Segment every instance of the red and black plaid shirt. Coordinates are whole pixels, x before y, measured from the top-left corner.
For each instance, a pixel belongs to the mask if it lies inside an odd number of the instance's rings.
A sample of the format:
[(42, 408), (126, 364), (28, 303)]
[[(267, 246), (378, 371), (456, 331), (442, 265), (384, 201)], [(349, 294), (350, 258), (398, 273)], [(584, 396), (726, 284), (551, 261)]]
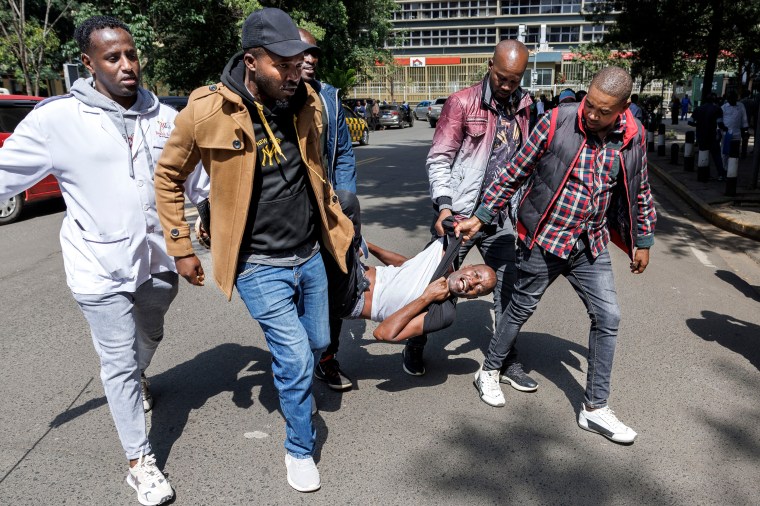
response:
[[(577, 161), (542, 227), (536, 231), (536, 243), (547, 251), (561, 258), (567, 258), (583, 232), (587, 233), (591, 252), (595, 258), (606, 249), (610, 238), (606, 214), (612, 195), (612, 191), (618, 180), (618, 174), (612, 174), (614, 160), (618, 155), (626, 125), (625, 115), (620, 115), (611, 131), (602, 142), (596, 135), (588, 135)], [(502, 169), (498, 178), (485, 192), (481, 206), (486, 213), (492, 216), (507, 203), (514, 192), (529, 176), (546, 150), (551, 118), (550, 113), (539, 120), (526, 143), (510, 162)], [(654, 209), (646, 173), (647, 160), (644, 154), (641, 188), (639, 195), (638, 231), (640, 236), (653, 234)]]

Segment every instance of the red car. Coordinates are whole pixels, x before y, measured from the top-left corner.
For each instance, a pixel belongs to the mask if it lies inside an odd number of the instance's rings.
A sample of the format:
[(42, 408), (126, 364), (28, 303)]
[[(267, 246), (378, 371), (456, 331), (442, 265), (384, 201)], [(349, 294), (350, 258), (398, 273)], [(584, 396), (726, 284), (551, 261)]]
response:
[[(0, 201), (0, 225), (10, 223), (18, 219), (26, 203), (48, 199), (61, 197), (61, 192), (55, 177), (49, 175), (26, 191), (5, 201)], [(0, 95), (0, 148), (4, 144), (5, 140), (11, 135), (16, 127), (43, 97), (8, 95)]]

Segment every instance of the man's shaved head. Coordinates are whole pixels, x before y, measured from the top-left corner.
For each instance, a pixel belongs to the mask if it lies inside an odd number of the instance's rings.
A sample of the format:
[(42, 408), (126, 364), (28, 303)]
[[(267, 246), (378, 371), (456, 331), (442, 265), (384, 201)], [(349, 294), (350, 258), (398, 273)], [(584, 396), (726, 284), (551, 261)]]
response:
[(527, 67), (527, 62), (529, 54), (527, 47), (521, 42), (515, 39), (504, 39), (495, 48), (493, 59), (502, 58), (508, 58), (517, 60), (524, 58)]
[(493, 56), (489, 62), (490, 84), (492, 93), (495, 100), (501, 103), (505, 103), (509, 100), (513, 93), (519, 86), (528, 63), (528, 51), (525, 45), (520, 41), (511, 39), (507, 39), (500, 42), (496, 47)]
[(633, 82), (629, 73), (621, 67), (611, 66), (602, 69), (594, 76), (589, 87), (595, 87), (600, 91), (621, 101), (627, 101), (631, 94)]

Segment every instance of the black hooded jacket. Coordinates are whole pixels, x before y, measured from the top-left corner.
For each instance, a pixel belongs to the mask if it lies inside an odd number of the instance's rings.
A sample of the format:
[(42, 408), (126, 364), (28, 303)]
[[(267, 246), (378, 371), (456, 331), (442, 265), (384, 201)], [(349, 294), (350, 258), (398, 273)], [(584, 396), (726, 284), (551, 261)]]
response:
[[(242, 255), (249, 254), (275, 255), (291, 251), (316, 239), (315, 212), (305, 167), (299, 149), (295, 118), (306, 101), (307, 94), (304, 83), (300, 82), (295, 93), (286, 104), (279, 104), (271, 109), (262, 103), (257, 104), (253, 96), (244, 85), (245, 69), (242, 52), (234, 56), (227, 64), (220, 80), (241, 97), (248, 109), (255, 133), (257, 149), (254, 183), (250, 206), (240, 251)], [(274, 146), (273, 142), (278, 142), (279, 150)]]

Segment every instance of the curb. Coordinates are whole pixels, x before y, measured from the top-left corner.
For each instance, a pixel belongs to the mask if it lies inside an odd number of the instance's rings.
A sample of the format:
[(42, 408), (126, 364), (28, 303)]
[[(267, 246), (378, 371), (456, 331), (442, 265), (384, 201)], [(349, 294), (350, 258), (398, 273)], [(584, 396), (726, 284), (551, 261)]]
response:
[(757, 240), (760, 240), (760, 226), (737, 219), (729, 214), (718, 211), (688, 190), (685, 186), (656, 164), (649, 160), (648, 167), (652, 172), (660, 178), (674, 191), (703, 217), (713, 224), (727, 231)]

